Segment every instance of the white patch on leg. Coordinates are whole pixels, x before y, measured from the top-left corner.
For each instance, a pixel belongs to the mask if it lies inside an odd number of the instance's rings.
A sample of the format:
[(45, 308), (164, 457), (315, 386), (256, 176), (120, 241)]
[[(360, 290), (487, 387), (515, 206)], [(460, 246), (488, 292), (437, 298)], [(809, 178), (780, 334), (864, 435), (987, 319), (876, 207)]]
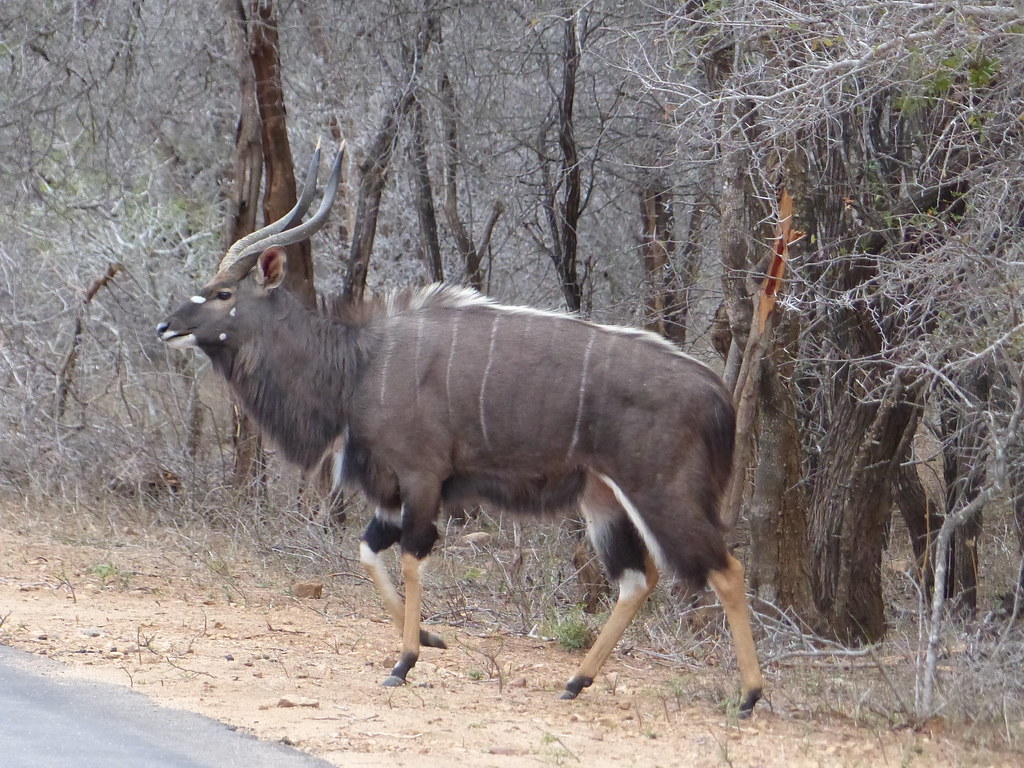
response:
[(331, 493), (335, 494), (341, 489), (344, 472), (344, 449), (339, 449), (332, 453), (331, 477), (332, 477)]
[(369, 567), (376, 568), (380, 567), (380, 558), (379, 554), (373, 551), (365, 541), (360, 541), (360, 561), (364, 566)]
[(619, 588), (619, 600), (632, 600), (645, 595), (650, 591), (650, 587), (648, 583), (646, 574), (641, 571), (626, 568), (618, 582)]
[(612, 528), (610, 518), (606, 513), (602, 514), (599, 507), (593, 507), (587, 503), (585, 496), (580, 503), (581, 511), (586, 522), (587, 534), (595, 550), (599, 553), (607, 551), (612, 544)]
[(612, 490), (618, 502), (625, 511), (633, 524), (640, 533), (646, 547), (660, 570), (671, 574), (676, 571), (668, 565), (664, 554), (658, 542), (635, 506), (624, 492), (610, 477), (598, 472), (594, 473)]
[(402, 523), (402, 511), (394, 509), (378, 507), (375, 511), (375, 517), (376, 517), (394, 526), (401, 527)]

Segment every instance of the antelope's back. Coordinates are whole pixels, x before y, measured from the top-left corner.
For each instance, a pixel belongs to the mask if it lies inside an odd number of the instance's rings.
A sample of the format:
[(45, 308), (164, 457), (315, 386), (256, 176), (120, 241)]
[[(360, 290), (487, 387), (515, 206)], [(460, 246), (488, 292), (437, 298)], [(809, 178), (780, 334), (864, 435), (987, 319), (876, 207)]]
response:
[(731, 403), (718, 377), (704, 365), (678, 351), (668, 342), (646, 332), (587, 323), (567, 315), (499, 305), (460, 292), (458, 301), (430, 303), (399, 310), (379, 321), (379, 343), (369, 362), (352, 411), (352, 430), (366, 439), (375, 439), (389, 466), (426, 466), (443, 478), (463, 470), (532, 477), (566, 475), (586, 465), (613, 477), (646, 482), (697, 459), (727, 467), (731, 465), (733, 418)]

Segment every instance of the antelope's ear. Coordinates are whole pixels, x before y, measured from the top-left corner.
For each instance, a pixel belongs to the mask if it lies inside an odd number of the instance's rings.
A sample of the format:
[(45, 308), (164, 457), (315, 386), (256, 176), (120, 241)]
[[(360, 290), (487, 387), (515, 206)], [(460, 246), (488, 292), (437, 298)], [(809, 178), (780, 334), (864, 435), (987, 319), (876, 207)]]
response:
[(275, 246), (263, 251), (258, 260), (258, 281), (265, 289), (270, 290), (276, 288), (284, 278), (286, 270), (286, 254), (283, 248)]

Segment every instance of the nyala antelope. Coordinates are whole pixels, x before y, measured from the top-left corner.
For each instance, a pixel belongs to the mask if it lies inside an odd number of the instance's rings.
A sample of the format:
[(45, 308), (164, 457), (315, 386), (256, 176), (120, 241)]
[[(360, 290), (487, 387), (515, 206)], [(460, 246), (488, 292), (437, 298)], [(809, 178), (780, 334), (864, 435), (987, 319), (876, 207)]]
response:
[[(445, 648), (442, 638), (421, 629), (422, 569), (439, 535), (436, 526), (440, 506), (485, 501), (514, 513), (564, 513), (581, 509), (591, 541), (619, 593), (611, 616), (561, 696), (570, 700), (590, 685), (663, 572), (698, 585), (710, 584), (723, 604), (735, 644), (741, 683), (740, 713), (748, 715), (761, 695), (762, 681), (750, 624), (742, 565), (726, 549), (718, 506), (731, 471), (735, 417), (728, 391), (712, 371), (650, 332), (593, 324), (564, 314), (499, 304), (471, 290), (439, 284), (321, 312), (308, 310), (280, 286), (287, 266), (283, 246), (306, 239), (324, 225), (337, 188), (343, 147), (339, 150), (318, 211), (301, 223), (315, 193), (319, 148), (314, 155), (300, 201), (288, 215), (232, 245), (208, 284), (157, 327), (160, 338), (173, 348), (198, 347), (227, 381), (240, 403), (289, 459), (310, 470), (339, 448), (337, 481), (360, 487), (378, 508), (361, 539), (361, 558), (401, 636), (401, 656), (384, 685), (403, 685), (423, 646)], [(405, 588), (404, 604), (381, 562), (381, 552), (398, 543)]]

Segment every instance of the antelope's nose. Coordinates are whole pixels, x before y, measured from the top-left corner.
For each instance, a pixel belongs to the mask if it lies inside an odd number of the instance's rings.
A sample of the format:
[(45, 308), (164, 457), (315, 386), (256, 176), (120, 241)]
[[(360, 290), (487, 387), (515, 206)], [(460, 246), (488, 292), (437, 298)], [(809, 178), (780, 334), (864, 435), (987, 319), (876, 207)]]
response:
[(168, 322), (162, 322), (157, 325), (156, 329), (158, 334), (162, 336), (162, 335), (168, 328)]

